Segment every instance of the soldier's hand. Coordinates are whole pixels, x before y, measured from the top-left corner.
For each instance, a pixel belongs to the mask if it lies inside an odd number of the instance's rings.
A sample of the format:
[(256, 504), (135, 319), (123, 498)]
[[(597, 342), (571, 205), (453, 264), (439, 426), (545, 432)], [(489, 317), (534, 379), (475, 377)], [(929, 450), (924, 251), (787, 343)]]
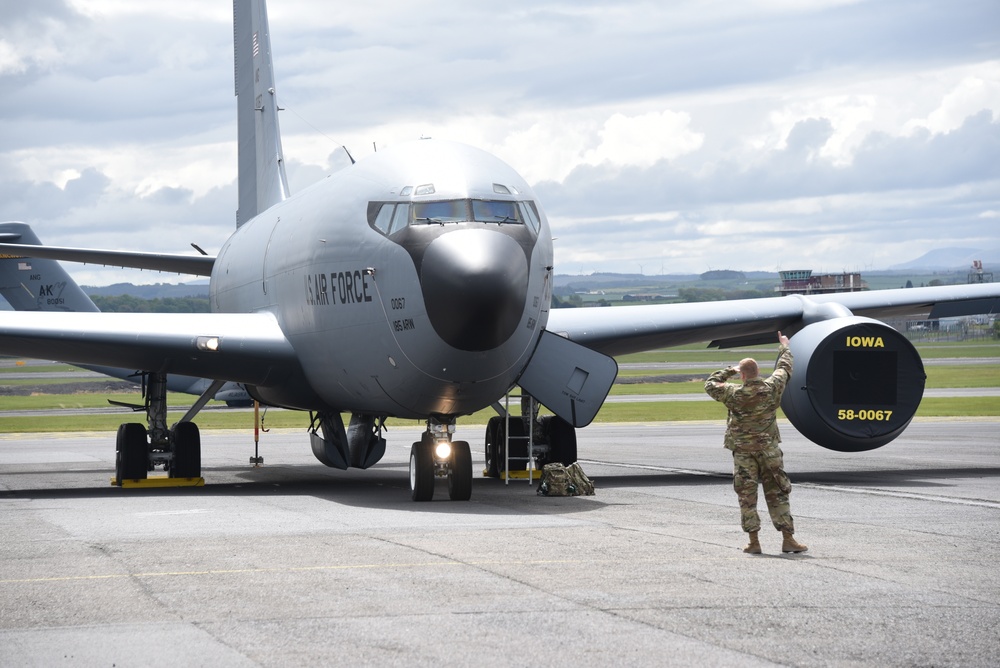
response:
[(789, 339), (788, 337), (784, 335), (779, 331), (778, 334), (778, 339), (780, 344), (783, 345), (788, 346), (789, 344)]

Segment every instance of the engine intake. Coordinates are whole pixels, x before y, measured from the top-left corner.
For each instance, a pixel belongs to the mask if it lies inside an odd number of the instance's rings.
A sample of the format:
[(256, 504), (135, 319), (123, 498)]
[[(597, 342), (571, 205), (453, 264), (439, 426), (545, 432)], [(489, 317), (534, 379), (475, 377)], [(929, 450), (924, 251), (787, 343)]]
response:
[(903, 335), (881, 322), (864, 317), (850, 316), (811, 324), (795, 335), (789, 344), (795, 359), (793, 374), (782, 399), (782, 409), (794, 426), (808, 439), (828, 449), (843, 452), (860, 452), (881, 447), (896, 438), (910, 423), (922, 399), (926, 377), (921, 359), (915, 348)]

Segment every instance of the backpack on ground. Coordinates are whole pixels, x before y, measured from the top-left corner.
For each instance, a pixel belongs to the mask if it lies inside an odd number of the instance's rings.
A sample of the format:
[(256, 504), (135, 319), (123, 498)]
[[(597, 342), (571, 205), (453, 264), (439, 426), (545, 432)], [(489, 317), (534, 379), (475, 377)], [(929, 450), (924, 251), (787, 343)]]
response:
[(595, 490), (594, 485), (590, 478), (585, 474), (578, 462), (575, 462), (566, 468), (567, 472), (577, 490), (579, 495), (595, 495)]
[(558, 463), (546, 464), (543, 469), (541, 482), (537, 491), (538, 495), (553, 496), (567, 496), (594, 495), (594, 486), (592, 482), (586, 475), (578, 463), (574, 463), (568, 466)]

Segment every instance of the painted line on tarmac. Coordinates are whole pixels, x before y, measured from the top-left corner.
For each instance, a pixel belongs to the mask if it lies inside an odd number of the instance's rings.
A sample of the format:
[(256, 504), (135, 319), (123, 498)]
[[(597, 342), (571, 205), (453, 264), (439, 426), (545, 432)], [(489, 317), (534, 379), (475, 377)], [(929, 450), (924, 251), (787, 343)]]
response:
[[(996, 502), (978, 499), (966, 499), (908, 492), (898, 492), (889, 490), (852, 487), (813, 483), (795, 482), (793, 486), (833, 491), (916, 500), (921, 500), (959, 505), (1000, 509), (1000, 502)], [(585, 460), (581, 459), (579, 463), (603, 466), (625, 468), (726, 479), (731, 479), (732, 475), (706, 471), (649, 465), (620, 463), (596, 460)]]
[(590, 460), (582, 459), (578, 461), (582, 464), (592, 464), (602, 466), (648, 470), (652, 471), (709, 477), (724, 479), (728, 478), (732, 478), (732, 474), (723, 474), (715, 472), (649, 465), (621, 463), (597, 460)]
[(967, 499), (909, 492), (899, 492), (888, 490), (851, 487), (810, 483), (793, 483), (794, 486), (833, 491), (916, 500), (921, 500), (967, 506), (983, 507), (994, 509), (1000, 509), (1000, 502), (996, 502), (978, 499)]

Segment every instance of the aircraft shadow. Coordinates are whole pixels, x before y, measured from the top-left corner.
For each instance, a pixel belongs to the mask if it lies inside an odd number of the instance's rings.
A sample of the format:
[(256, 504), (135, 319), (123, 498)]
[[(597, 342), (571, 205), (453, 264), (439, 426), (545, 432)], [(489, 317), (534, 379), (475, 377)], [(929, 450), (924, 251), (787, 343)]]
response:
[[(471, 504), (449, 502), (446, 481), (438, 481), (433, 502), (417, 503), (410, 501), (406, 465), (393, 464), (364, 470), (339, 471), (313, 466), (274, 466), (252, 469), (245, 467), (214, 467), (203, 470), (207, 481), (205, 487), (149, 488), (123, 489), (110, 485), (110, 471), (107, 486), (70, 486), (75, 482), (79, 485), (79, 472), (73, 473), (78, 478), (63, 487), (13, 489), (0, 492), (0, 499), (50, 500), (71, 499), (137, 498), (235, 497), (308, 496), (338, 504), (350, 506), (448, 514), (504, 515), (517, 513), (564, 514), (591, 511), (606, 505), (600, 498), (601, 489), (648, 487), (677, 487), (731, 484), (731, 475), (719, 473), (655, 473), (604, 475), (593, 477), (597, 494), (591, 497), (540, 497), (536, 495), (537, 484), (521, 480), (505, 481), (481, 477), (478, 473), (474, 479)], [(949, 486), (944, 480), (960, 478), (1000, 478), (1000, 467), (962, 467), (923, 469), (890, 469), (842, 472), (817, 471), (789, 473), (792, 482), (835, 486), (906, 487), (923, 489)], [(230, 478), (225, 482), (212, 482), (213, 474)], [(46, 473), (49, 479), (60, 474), (69, 476), (68, 472)], [(23, 473), (3, 473), (4, 477), (17, 477)]]
[[(0, 499), (49, 500), (150, 498), (168, 500), (179, 498), (308, 496), (338, 504), (365, 508), (449, 514), (484, 515), (564, 514), (590, 511), (606, 505), (596, 497), (539, 497), (536, 493), (538, 481), (530, 485), (524, 480), (512, 480), (508, 486), (501, 480), (484, 478), (477, 472), (474, 478), (471, 503), (451, 502), (448, 497), (447, 481), (437, 481), (433, 502), (417, 504), (410, 499), (407, 465), (390, 464), (369, 469), (341, 471), (315, 466), (267, 466), (257, 469), (245, 467), (215, 467), (202, 469), (207, 483), (201, 487), (183, 487), (119, 488), (110, 484), (111, 471), (106, 473), (107, 486), (81, 486), (78, 470), (65, 486), (17, 489), (0, 491)], [(50, 482), (53, 475), (62, 474), (68, 479), (68, 472), (45, 473)], [(213, 482), (213, 476), (228, 478), (226, 482)], [(29, 475), (40, 475), (36, 469)]]

